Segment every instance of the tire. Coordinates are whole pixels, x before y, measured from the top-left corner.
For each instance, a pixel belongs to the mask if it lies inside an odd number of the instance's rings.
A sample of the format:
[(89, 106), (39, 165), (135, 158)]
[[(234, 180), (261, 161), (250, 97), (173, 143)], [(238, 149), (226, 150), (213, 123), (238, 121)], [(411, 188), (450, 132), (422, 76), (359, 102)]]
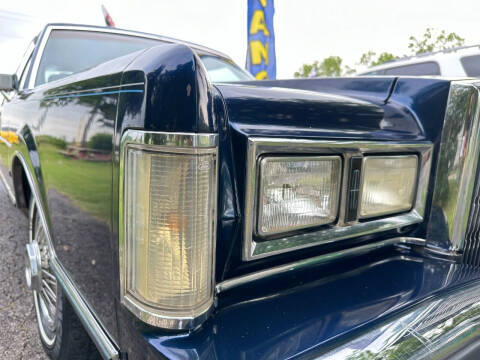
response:
[[(38, 247), (39, 260), (41, 279), (33, 290), (33, 297), (40, 339), (45, 351), (50, 358), (55, 360), (68, 359), (101, 359), (101, 356), (81, 323), (50, 269), (48, 261), (51, 253), (51, 245), (46, 236), (35, 199), (32, 195), (29, 204), (29, 236), (28, 243)], [(27, 285), (31, 286), (32, 281), (28, 278)], [(26, 273), (31, 274), (27, 268)]]

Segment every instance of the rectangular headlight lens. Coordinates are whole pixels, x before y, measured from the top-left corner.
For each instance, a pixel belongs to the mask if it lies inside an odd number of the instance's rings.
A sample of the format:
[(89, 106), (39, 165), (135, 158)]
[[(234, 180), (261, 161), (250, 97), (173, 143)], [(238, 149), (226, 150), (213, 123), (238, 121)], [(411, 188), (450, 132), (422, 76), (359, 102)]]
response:
[(337, 156), (311, 157), (265, 157), (260, 162), (260, 189), (258, 211), (259, 209), (257, 233), (263, 236), (331, 223), (335, 220), (337, 216), (341, 177), (341, 158)]
[(363, 169), (362, 168), (363, 178), (361, 192), (361, 200), (359, 214), (359, 218), (364, 218), (380, 216), (409, 210), (413, 204), (417, 180), (418, 158), (416, 155), (406, 155), (404, 156), (369, 156), (364, 158)]
[(206, 311), (213, 304), (213, 288), (216, 192), (216, 149), (183, 148), (145, 148), (129, 145), (126, 150), (125, 171), (125, 193), (126, 289), (128, 296), (154, 309), (154, 313), (171, 317), (194, 317)]

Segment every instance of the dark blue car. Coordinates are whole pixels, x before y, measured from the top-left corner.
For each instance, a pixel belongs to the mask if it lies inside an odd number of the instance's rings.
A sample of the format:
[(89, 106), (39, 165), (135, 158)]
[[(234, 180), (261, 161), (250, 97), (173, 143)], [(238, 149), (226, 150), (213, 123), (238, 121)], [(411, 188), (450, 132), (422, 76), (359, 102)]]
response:
[(26, 283), (32, 289), (40, 337), (47, 354), (54, 359), (164, 359), (474, 359), (480, 351), (480, 184), (477, 173), (480, 144), (479, 80), (394, 77), (334, 78), (255, 82), (226, 55), (197, 45), (147, 34), (107, 28), (56, 24), (47, 26), (31, 46), (16, 75), (0, 75), (4, 99), (0, 115), (0, 175), (17, 207), (29, 218), (29, 239), (25, 239)]

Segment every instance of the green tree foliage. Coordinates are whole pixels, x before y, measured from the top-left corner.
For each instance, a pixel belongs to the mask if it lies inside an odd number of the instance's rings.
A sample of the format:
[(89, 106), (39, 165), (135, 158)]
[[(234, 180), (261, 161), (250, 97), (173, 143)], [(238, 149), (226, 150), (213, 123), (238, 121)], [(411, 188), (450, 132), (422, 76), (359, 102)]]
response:
[[(431, 28), (427, 28), (422, 37), (418, 39), (414, 36), (409, 37), (408, 47), (413, 54), (419, 54), (439, 50), (443, 50), (464, 45), (465, 39), (453, 32), (447, 34), (445, 30), (439, 32)], [(316, 61), (311, 64), (303, 64), (301, 68), (293, 74), (295, 78), (304, 77), (341, 76), (353, 74), (357, 70), (347, 65), (342, 65), (343, 59), (337, 56), (332, 56), (325, 58), (322, 62)], [(376, 66), (396, 59), (399, 57), (389, 52), (383, 52), (377, 55), (377, 52), (369, 51), (362, 55), (358, 64), (369, 67)]]
[(376, 53), (372, 51), (368, 51), (367, 53), (362, 54), (362, 55), (359, 62), (360, 65), (364, 65), (370, 67), (378, 65), (397, 59), (398, 57), (392, 54), (387, 52), (383, 52), (377, 56), (376, 57)]
[(432, 28), (427, 28), (424, 33), (422, 38), (417, 39), (415, 36), (409, 36), (409, 42), (408, 47), (413, 54), (418, 54), (440, 50), (443, 50), (464, 45), (465, 39), (461, 37), (457, 34), (453, 32), (447, 34), (445, 30), (443, 30), (438, 33)]
[(367, 53), (362, 54), (361, 58), (360, 59), (359, 64), (367, 66), (370, 66), (373, 60), (372, 60), (376, 53), (372, 51), (368, 51)]
[(378, 56), (377, 60), (373, 61), (371, 66), (375, 66), (397, 59), (398, 57), (392, 54), (393, 53), (383, 52)]
[(106, 151), (111, 151), (112, 149), (112, 135), (107, 133), (96, 133), (88, 142), (88, 147), (92, 149)]
[(318, 74), (318, 76), (340, 76), (342, 73), (342, 60), (340, 57), (336, 56), (331, 56), (325, 59), (324, 59), (322, 63), (320, 63)]
[(342, 67), (342, 58), (335, 56), (331, 56), (326, 58), (321, 62), (317, 61), (311, 64), (305, 64), (293, 75), (297, 78), (302, 77), (317, 77), (334, 76), (338, 77), (348, 73), (352, 71), (352, 69), (348, 67)]

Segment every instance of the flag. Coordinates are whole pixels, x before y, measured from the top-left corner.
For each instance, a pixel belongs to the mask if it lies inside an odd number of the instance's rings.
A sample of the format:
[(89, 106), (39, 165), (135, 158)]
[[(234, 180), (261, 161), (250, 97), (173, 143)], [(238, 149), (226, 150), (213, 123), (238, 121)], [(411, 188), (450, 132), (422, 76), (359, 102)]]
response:
[(112, 18), (108, 12), (104, 5), (101, 6), (105, 21), (106, 25), (109, 27), (115, 27), (115, 25)]
[(274, 7), (274, 0), (248, 0), (247, 23), (247, 37), (248, 41), (246, 67), (255, 78), (259, 80), (264, 79), (276, 79), (276, 73), (275, 40), (273, 25)]

